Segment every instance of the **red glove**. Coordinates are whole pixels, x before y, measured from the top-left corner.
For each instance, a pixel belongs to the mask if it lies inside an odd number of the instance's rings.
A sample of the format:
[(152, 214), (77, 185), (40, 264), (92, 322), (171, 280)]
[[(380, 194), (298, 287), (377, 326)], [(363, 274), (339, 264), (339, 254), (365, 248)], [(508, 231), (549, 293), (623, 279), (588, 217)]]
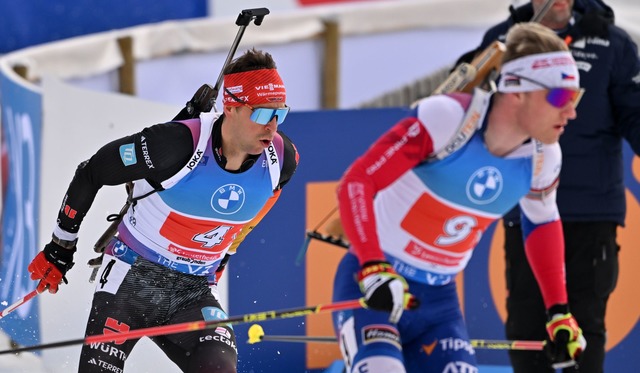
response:
[(40, 280), (37, 286), (37, 291), (42, 292), (47, 289), (52, 293), (57, 293), (59, 284), (63, 281), (67, 283), (65, 276), (68, 270), (72, 268), (73, 264), (73, 256), (76, 250), (75, 245), (70, 249), (62, 247), (52, 241), (36, 256), (28, 266), (28, 270), (31, 274), (30, 278), (33, 280)]

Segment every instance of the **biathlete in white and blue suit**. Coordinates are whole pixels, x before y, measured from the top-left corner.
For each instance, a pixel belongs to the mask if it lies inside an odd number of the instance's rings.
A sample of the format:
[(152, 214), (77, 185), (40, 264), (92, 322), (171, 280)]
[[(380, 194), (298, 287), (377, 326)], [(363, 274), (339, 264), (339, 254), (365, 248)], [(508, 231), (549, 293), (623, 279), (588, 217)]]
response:
[[(134, 329), (227, 317), (215, 296), (215, 286), (228, 260), (248, 233), (258, 224), (280, 196), (282, 187), (289, 181), (297, 167), (298, 154), (293, 144), (278, 128), (288, 114), (285, 88), (270, 54), (250, 49), (224, 69), (223, 113), (202, 113), (196, 118), (159, 124), (144, 129), (140, 132), (111, 142), (79, 166), (62, 202), (52, 240), (35, 258), (28, 267), (33, 279), (39, 280), (38, 289), (55, 293), (64, 275), (72, 266), (79, 227), (101, 186), (134, 182), (133, 197), (138, 199), (127, 211), (114, 238), (106, 246), (86, 330), (87, 335), (122, 332)], [(227, 325), (195, 332), (172, 334), (151, 338), (183, 372), (235, 372), (237, 364), (236, 340), (232, 327)], [(118, 340), (108, 343), (96, 343), (83, 346), (79, 367), (80, 372), (122, 372), (127, 358), (138, 340)]]
[[(374, 143), (343, 175), (338, 190), (341, 220), (352, 247), (339, 264), (334, 284), (334, 301), (353, 299), (364, 295), (368, 308), (333, 313), (335, 328), (348, 372), (387, 373), (477, 372), (475, 353), (471, 345), (457, 297), (455, 276), (465, 268), (482, 234), (489, 225), (518, 204), (522, 208), (528, 257), (549, 309), (567, 303), (564, 270), (563, 236), (555, 196), (561, 164), (561, 151), (557, 142), (569, 120), (576, 116), (575, 107), (581, 94), (577, 67), (565, 44), (554, 32), (539, 24), (523, 23), (513, 27), (508, 36), (497, 93), (493, 94), (477, 89), (473, 95), (458, 93), (428, 97), (417, 102), (412, 115), (400, 121)], [(552, 345), (565, 350), (573, 363), (585, 346), (580, 329), (570, 313), (553, 314), (547, 326)], [(466, 277), (464, 281), (485, 281)]]

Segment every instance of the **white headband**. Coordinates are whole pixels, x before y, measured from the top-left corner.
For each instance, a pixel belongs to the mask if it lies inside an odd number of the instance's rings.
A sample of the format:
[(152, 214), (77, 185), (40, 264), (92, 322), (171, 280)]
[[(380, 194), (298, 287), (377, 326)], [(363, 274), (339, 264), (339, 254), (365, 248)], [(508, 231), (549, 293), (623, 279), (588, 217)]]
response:
[[(543, 89), (546, 87), (551, 88), (568, 88), (579, 89), (579, 73), (575, 61), (570, 52), (566, 51), (553, 52), (537, 54), (525, 56), (508, 62), (503, 65), (501, 69), (501, 76), (498, 85), (498, 91), (507, 93), (512, 92), (525, 92)], [(541, 84), (533, 83), (537, 82)]]

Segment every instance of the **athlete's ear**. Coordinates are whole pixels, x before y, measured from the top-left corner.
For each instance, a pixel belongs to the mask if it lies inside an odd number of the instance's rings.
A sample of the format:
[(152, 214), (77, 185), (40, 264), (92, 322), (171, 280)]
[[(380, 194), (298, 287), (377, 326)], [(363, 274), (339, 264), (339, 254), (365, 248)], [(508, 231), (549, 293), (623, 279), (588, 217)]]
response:
[(226, 116), (233, 115), (232, 112), (234, 112), (233, 108), (235, 107), (233, 106), (229, 106), (225, 105), (224, 107), (223, 105), (223, 112), (225, 115)]
[(526, 95), (522, 92), (511, 92), (503, 94), (506, 96), (508, 102), (512, 105), (520, 105), (524, 100)]

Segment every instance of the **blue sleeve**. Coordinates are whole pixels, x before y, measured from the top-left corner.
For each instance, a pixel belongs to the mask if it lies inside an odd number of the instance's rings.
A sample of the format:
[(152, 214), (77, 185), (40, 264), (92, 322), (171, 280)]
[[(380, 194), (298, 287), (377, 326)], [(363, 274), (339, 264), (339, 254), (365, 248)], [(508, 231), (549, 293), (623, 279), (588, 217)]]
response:
[(520, 214), (520, 219), (522, 232), (523, 234), (523, 238), (526, 242), (526, 240), (534, 229), (539, 225), (534, 223), (521, 211)]

